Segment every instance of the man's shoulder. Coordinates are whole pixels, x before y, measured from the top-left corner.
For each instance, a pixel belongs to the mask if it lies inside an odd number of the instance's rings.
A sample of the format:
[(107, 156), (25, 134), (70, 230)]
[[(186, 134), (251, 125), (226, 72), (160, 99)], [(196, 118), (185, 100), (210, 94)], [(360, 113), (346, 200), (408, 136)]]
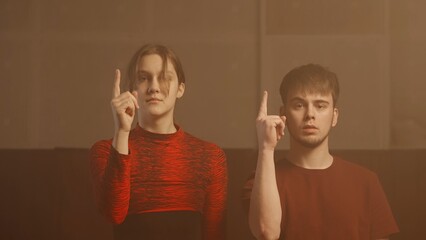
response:
[(333, 156), (334, 162), (336, 168), (343, 173), (357, 176), (358, 177), (372, 178), (376, 178), (376, 173), (370, 169), (357, 163), (344, 159), (338, 156)]

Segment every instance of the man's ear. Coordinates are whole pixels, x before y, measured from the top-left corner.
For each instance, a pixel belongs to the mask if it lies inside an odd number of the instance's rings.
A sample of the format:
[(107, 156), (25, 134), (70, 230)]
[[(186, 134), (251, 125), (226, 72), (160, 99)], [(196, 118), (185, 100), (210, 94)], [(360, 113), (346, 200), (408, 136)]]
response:
[(333, 111), (332, 127), (335, 127), (337, 125), (339, 112), (338, 110), (339, 109), (335, 107)]
[(177, 98), (181, 98), (184, 94), (185, 90), (185, 84), (183, 83), (179, 83), (177, 94)]

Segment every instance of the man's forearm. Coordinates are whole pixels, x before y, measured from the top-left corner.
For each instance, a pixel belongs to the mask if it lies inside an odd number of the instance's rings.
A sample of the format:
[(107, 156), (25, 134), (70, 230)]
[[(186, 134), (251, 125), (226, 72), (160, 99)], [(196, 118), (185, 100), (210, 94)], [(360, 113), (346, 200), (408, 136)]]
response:
[(249, 220), (250, 228), (254, 236), (258, 239), (278, 239), (280, 235), (280, 228), (282, 215), (280, 199), (277, 186), (275, 173), (274, 152), (273, 151), (267, 151), (259, 150), (258, 160), (257, 165), (255, 178), (251, 197), (249, 215)]

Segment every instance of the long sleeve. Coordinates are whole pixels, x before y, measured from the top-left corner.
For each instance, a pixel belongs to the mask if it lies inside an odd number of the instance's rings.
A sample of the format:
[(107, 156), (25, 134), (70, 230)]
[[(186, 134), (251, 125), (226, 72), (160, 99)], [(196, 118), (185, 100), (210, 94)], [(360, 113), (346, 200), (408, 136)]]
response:
[(96, 203), (101, 213), (111, 222), (115, 224), (119, 224), (123, 222), (126, 217), (129, 208), (130, 190), (130, 155), (123, 155), (118, 153), (112, 146), (111, 141), (104, 140), (98, 142), (93, 145), (90, 151), (90, 165)]
[(204, 208), (204, 239), (209, 239), (216, 240), (225, 239), (226, 232), (225, 231), (225, 215), (227, 188), (227, 166), (226, 157), (222, 149), (218, 149), (214, 155), (218, 157), (212, 160), (210, 184), (207, 187), (207, 191), (205, 203)]

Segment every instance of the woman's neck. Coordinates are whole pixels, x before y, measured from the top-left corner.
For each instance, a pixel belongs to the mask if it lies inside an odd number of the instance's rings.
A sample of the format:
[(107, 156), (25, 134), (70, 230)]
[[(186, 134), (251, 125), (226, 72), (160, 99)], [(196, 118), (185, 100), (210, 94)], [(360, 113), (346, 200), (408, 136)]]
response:
[(162, 134), (166, 134), (175, 133), (177, 130), (173, 120), (164, 119), (160, 118), (155, 120), (154, 119), (146, 120), (140, 120), (138, 124), (142, 128), (150, 132)]

